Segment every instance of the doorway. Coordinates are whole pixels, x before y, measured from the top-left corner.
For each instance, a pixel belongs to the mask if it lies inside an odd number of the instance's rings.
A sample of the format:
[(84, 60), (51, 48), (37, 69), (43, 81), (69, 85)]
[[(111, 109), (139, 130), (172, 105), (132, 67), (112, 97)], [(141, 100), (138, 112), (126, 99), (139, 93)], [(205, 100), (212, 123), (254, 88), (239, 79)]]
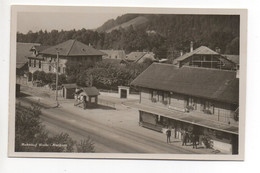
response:
[(120, 98), (127, 98), (127, 90), (125, 89), (121, 89), (121, 94)]

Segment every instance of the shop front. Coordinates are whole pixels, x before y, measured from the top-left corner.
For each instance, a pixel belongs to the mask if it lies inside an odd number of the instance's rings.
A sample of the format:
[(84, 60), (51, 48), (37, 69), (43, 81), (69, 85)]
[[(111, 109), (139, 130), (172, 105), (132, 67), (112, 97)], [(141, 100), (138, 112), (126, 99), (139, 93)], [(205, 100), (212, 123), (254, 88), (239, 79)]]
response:
[[(238, 154), (238, 135), (222, 131), (220, 128), (219, 130), (206, 127), (201, 125), (178, 120), (161, 115), (156, 115), (158, 114), (151, 113), (144, 111), (139, 111), (139, 124), (144, 127), (160, 132), (163, 132), (165, 128), (166, 129), (171, 129), (172, 131), (172, 137), (178, 140), (181, 140), (183, 132), (186, 131), (189, 135), (194, 133), (197, 137), (197, 141), (199, 145), (204, 147), (207, 148), (209, 147), (218, 150), (222, 153), (231, 154)], [(189, 142), (191, 142), (190, 140), (189, 138)]]

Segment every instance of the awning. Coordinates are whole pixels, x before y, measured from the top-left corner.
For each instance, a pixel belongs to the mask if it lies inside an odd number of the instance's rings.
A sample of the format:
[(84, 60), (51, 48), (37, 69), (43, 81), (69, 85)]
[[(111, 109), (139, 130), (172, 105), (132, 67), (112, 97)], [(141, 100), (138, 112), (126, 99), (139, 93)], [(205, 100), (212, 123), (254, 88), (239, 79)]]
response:
[(185, 113), (180, 111), (163, 109), (164, 108), (153, 107), (137, 103), (135, 103), (125, 102), (126, 105), (132, 107), (134, 107), (140, 110), (141, 111), (149, 112), (150, 113), (155, 114), (166, 117), (172, 119), (180, 121), (187, 123), (196, 125), (224, 132), (238, 135), (239, 131), (238, 127), (223, 123), (223, 122), (216, 121), (197, 117), (188, 113)]

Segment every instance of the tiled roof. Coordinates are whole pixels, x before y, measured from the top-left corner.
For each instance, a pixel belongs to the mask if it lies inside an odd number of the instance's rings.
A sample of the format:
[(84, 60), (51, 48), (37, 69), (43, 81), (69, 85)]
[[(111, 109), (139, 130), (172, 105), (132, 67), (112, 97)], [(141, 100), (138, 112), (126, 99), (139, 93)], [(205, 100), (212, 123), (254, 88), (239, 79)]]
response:
[(125, 59), (126, 58), (125, 51), (123, 50), (99, 50), (104, 53), (109, 57), (109, 56), (114, 59), (116, 59), (113, 57), (117, 56), (117, 59)]
[(95, 96), (100, 95), (100, 94), (96, 87), (85, 87), (87, 88), (83, 88), (83, 89), (87, 96)]
[(72, 83), (70, 84), (62, 84), (63, 87), (68, 88), (77, 88), (78, 87), (76, 83)]
[(146, 53), (147, 52), (131, 52), (127, 57), (127, 61), (136, 61), (143, 57)]
[(39, 52), (40, 52), (52, 46), (48, 46), (44, 45), (45, 46), (41, 45), (39, 46), (34, 46), (35, 49)]
[(239, 100), (239, 79), (236, 78), (236, 72), (223, 70), (202, 68), (190, 67), (185, 67), (179, 68), (173, 65), (153, 63), (131, 83), (131, 85), (141, 87), (154, 89), (173, 92), (191, 96), (204, 98), (208, 99), (215, 100), (227, 103), (238, 104)]
[(23, 67), (28, 60), (27, 61), (27, 56), (29, 56), (31, 54), (30, 49), (34, 46), (40, 46), (40, 44), (38, 43), (25, 43), (17, 42), (16, 47), (17, 45), (16, 50), (16, 68), (20, 68)]
[(132, 62), (142, 62), (142, 60), (147, 59), (155, 60), (154, 55), (154, 53), (150, 52), (132, 52), (129, 54), (128, 55), (126, 60)]
[(46, 49), (39, 53), (42, 53), (40, 54), (53, 55), (57, 55), (57, 51), (59, 51), (59, 55), (62, 56), (68, 57), (69, 56), (87, 56), (104, 55), (104, 53), (91, 47), (92, 46), (88, 46), (76, 40), (68, 40), (64, 42)]

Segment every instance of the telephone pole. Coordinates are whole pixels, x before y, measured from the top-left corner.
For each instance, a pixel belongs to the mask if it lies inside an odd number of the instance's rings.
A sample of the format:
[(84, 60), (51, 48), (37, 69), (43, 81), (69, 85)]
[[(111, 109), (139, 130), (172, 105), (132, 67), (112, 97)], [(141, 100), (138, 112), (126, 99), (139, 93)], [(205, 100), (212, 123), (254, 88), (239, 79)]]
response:
[(56, 51), (57, 49), (57, 54), (56, 69), (56, 93), (55, 98), (57, 105), (57, 107), (59, 107), (58, 96), (58, 83), (59, 71), (58, 73), (59, 65), (59, 50), (57, 47)]

